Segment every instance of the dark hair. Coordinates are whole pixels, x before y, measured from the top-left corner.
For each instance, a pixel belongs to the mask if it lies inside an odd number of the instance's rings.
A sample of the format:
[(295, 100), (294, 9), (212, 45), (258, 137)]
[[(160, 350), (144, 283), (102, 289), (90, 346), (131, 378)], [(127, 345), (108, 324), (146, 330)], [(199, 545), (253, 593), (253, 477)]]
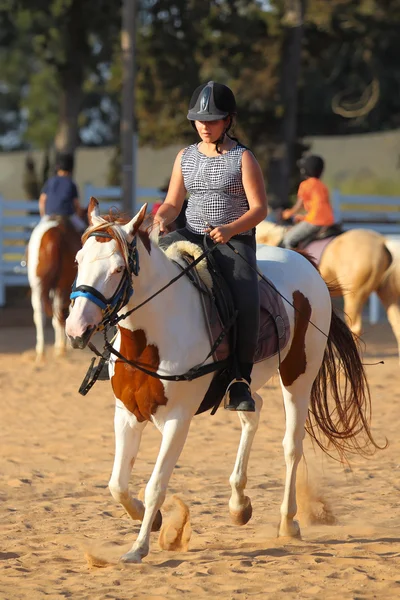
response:
[(59, 170), (67, 171), (72, 173), (74, 166), (74, 158), (72, 154), (66, 153), (60, 153), (57, 155), (56, 164), (56, 169)]
[(315, 155), (310, 155), (300, 161), (300, 171), (308, 177), (313, 177), (318, 178), (322, 175), (324, 168), (324, 161), (322, 157)]

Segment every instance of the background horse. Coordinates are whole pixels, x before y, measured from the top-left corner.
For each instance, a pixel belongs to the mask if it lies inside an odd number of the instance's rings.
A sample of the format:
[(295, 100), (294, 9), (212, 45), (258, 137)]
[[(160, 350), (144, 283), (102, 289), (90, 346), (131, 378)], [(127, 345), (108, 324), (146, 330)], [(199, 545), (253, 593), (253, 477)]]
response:
[[(346, 324), (333, 313), (328, 288), (315, 267), (301, 254), (278, 248), (262, 247), (259, 266), (276, 288), (290, 302), (286, 306), (290, 333), (286, 346), (273, 356), (256, 364), (252, 374), (252, 388), (256, 406), (256, 413), (237, 413), (243, 428), (235, 465), (230, 480), (232, 493), (228, 506), (235, 523), (244, 524), (250, 519), (252, 511), (250, 499), (244, 493), (247, 480), (247, 468), (252, 444), (258, 425), (262, 399), (256, 392), (278, 371), (284, 399), (286, 427), (283, 443), (286, 466), (286, 477), (279, 529), (279, 536), (300, 536), (300, 530), (296, 520), (296, 471), (303, 452), (305, 428), (326, 452), (336, 448), (341, 456), (348, 451), (364, 452), (375, 444), (369, 429), (369, 393), (364, 371), (354, 339)], [(211, 348), (199, 292), (184, 276), (170, 286), (121, 321), (114, 347), (124, 357), (156, 375), (151, 376), (111, 355), (110, 378), (116, 402), (115, 419), (115, 459), (109, 486), (112, 495), (133, 519), (143, 521), (138, 537), (132, 548), (121, 560), (139, 563), (149, 552), (150, 532), (159, 528), (161, 523), (160, 509), (165, 498), (168, 482), (185, 443), (191, 421), (206, 394), (212, 378), (211, 374), (189, 381), (161, 380), (158, 376), (172, 376), (185, 373), (195, 365), (203, 363)], [(98, 203), (92, 198), (89, 208), (91, 225), (83, 237), (83, 248), (77, 253), (78, 271), (73, 305), (65, 328), (74, 348), (84, 348), (113, 305), (120, 291), (130, 282), (134, 292), (123, 312), (139, 305), (180, 274), (180, 269), (157, 246), (157, 230), (154, 237), (139, 229), (145, 216), (146, 206), (128, 223), (99, 217)], [(129, 494), (129, 481), (144, 429), (151, 420), (163, 435), (155, 467), (145, 489), (144, 503)], [(340, 380), (344, 376), (345, 384), (341, 390)], [(334, 404), (328, 407), (328, 396)], [(136, 265), (134, 275), (131, 264)]]
[(41, 361), (44, 356), (44, 331), (46, 316), (51, 317), (55, 335), (55, 351), (58, 356), (64, 354), (66, 346), (65, 327), (65, 322), (68, 315), (70, 290), (76, 274), (75, 256), (81, 245), (80, 237), (68, 219), (55, 218), (42, 219), (32, 233), (28, 246), (28, 278), (31, 290), (31, 298), (34, 321), (36, 328), (36, 360)]
[[(372, 292), (376, 292), (381, 300), (387, 312), (388, 317), (400, 348), (400, 314), (398, 303), (400, 291), (400, 257), (395, 259), (394, 250), (382, 235), (374, 231), (365, 229), (352, 229), (332, 239), (325, 248), (319, 263), (319, 270), (325, 281), (338, 286), (338, 292), (343, 294), (345, 318), (353, 333), (360, 335), (362, 331), (362, 313), (363, 307)], [(257, 243), (275, 245), (279, 244), (285, 233), (289, 228), (265, 221), (257, 226), (256, 233)], [(311, 242), (310, 249), (315, 242)]]

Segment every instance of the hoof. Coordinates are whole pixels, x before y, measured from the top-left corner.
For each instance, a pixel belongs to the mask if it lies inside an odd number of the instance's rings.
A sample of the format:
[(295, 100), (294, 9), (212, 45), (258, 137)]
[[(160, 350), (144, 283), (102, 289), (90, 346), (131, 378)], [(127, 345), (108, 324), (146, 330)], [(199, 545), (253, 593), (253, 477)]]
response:
[(67, 353), (65, 348), (56, 348), (54, 352), (56, 357), (59, 358), (65, 358)]
[(37, 353), (35, 359), (35, 361), (36, 365), (40, 366), (44, 365), (46, 361), (44, 353)]
[(301, 533), (299, 523), (294, 520), (293, 521), (287, 522), (281, 521), (278, 530), (278, 537), (287, 537), (297, 539), (301, 539)]
[(161, 529), (162, 523), (162, 515), (160, 511), (158, 511), (153, 522), (151, 530), (153, 532), (157, 532)]
[(234, 510), (230, 507), (230, 512), (231, 518), (234, 524), (242, 526), (248, 523), (252, 516), (252, 506), (250, 498), (246, 496), (245, 498), (246, 502), (245, 506), (239, 510)]
[(135, 551), (131, 551), (127, 553), (122, 556), (121, 557), (119, 561), (120, 562), (128, 564), (139, 564), (142, 562), (142, 558), (141, 553), (140, 554), (137, 550)]

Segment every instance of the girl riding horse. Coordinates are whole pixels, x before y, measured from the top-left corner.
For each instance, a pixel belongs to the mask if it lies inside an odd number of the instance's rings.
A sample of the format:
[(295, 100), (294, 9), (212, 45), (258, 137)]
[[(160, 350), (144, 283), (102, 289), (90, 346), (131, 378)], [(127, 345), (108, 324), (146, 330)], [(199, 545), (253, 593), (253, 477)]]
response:
[[(255, 226), (267, 216), (267, 201), (264, 182), (260, 166), (251, 152), (236, 139), (228, 135), (236, 110), (236, 102), (233, 92), (225, 85), (211, 81), (196, 88), (192, 96), (187, 117), (198, 134), (201, 141), (181, 150), (176, 158), (166, 199), (159, 209), (154, 219), (163, 234), (166, 228), (180, 213), (185, 197), (189, 193), (185, 227), (164, 236), (160, 241), (160, 247), (164, 249), (176, 241), (185, 240), (202, 245), (204, 234), (208, 233), (214, 243), (219, 244), (212, 256), (220, 269), (229, 287), (238, 313), (236, 355), (237, 370), (229, 387), (229, 400), (226, 409), (254, 412), (255, 406), (250, 389), (251, 376), (259, 329), (259, 288), (256, 264)], [(226, 245), (228, 241), (246, 260), (233, 253)]]

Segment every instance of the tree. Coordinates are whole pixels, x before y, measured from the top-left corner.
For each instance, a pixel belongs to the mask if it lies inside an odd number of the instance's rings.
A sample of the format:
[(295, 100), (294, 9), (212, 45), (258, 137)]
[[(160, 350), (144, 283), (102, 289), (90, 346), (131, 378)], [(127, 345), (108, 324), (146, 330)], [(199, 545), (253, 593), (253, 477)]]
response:
[[(103, 92), (114, 45), (119, 33), (119, 5), (105, 0), (18, 0), (3, 0), (4, 12), (0, 13), (1, 23), (5, 25), (7, 34), (1, 40), (0, 66), (11, 65), (4, 79), (6, 92), (3, 96), (14, 108), (14, 113), (24, 122), (23, 112), (26, 111), (24, 139), (40, 147), (47, 147), (54, 139), (56, 150), (73, 152), (79, 141), (79, 132), (86, 125), (92, 124), (90, 135), (98, 135), (97, 144), (106, 138), (104, 114), (107, 110), (107, 101)], [(110, 132), (115, 128), (113, 106), (109, 106)], [(20, 98), (16, 102), (15, 89), (20, 84)], [(95, 123), (102, 125), (96, 133)], [(18, 73), (18, 66), (23, 63), (22, 68)]]

